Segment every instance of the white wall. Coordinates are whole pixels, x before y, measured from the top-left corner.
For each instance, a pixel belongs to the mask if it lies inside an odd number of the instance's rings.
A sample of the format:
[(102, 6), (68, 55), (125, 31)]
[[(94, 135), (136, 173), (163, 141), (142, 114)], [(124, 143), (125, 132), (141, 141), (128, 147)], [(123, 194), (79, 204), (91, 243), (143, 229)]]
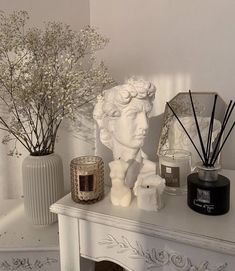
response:
[[(139, 75), (151, 80), (157, 85), (157, 93), (153, 115), (157, 116), (163, 112), (165, 103), (179, 91), (214, 91), (219, 93), (225, 100), (234, 99), (235, 83), (235, 0), (229, 0), (176, 0), (90, 0), (90, 12), (91, 24), (97, 26), (110, 40), (110, 44), (101, 56), (109, 67), (113, 75), (118, 82), (122, 83), (124, 79), (132, 75)], [(224, 167), (235, 169), (235, 130), (224, 151)], [(155, 132), (159, 132), (160, 127), (151, 127)], [(158, 125), (160, 125), (160, 116), (158, 119)], [(158, 142), (153, 142), (154, 146)]]
[[(116, 80), (120, 83), (131, 75), (141, 75), (153, 81), (157, 86), (158, 91), (153, 114), (156, 119), (150, 123), (152, 137), (159, 133), (161, 117), (165, 103), (179, 91), (187, 91), (189, 88), (196, 91), (218, 91), (226, 101), (234, 97), (235, 83), (235, 18), (234, 14), (235, 6), (235, 0), (146, 0), (36, 0), (0, 0), (0, 9), (9, 12), (20, 9), (30, 11), (31, 24), (41, 26), (43, 21), (59, 20), (71, 25), (75, 29), (79, 29), (90, 22), (98, 27), (99, 31), (110, 38), (110, 44), (101, 54)], [(7, 148), (0, 143), (0, 197), (18, 197), (22, 194), (21, 175), (21, 168), (22, 158), (6, 157)], [(73, 157), (93, 153), (93, 145), (92, 141), (84, 142), (77, 133), (69, 133), (67, 127), (59, 131), (59, 143), (56, 150), (63, 157), (66, 185), (66, 190), (69, 191), (69, 163)], [(229, 168), (235, 168), (235, 132), (227, 144), (225, 151), (224, 164)], [(155, 142), (151, 142), (153, 150), (157, 142), (157, 135)], [(110, 152), (106, 150), (107, 157)], [(28, 154), (24, 152), (24, 157)]]
[[(17, 10), (28, 10), (30, 17), (30, 24), (36, 26), (42, 26), (44, 21), (61, 21), (70, 25), (74, 30), (78, 30), (89, 23), (90, 19), (89, 14), (89, 1), (85, 0), (27, 0), (0, 0), (0, 9), (8, 13)], [(21, 166), (23, 158), (28, 154), (25, 150), (18, 145), (23, 154), (21, 158), (10, 157), (6, 156), (8, 151), (6, 147), (0, 143), (0, 198), (16, 198), (22, 196)], [(56, 147), (56, 152), (59, 153), (63, 160), (66, 191), (68, 192), (70, 188), (69, 164), (72, 158), (81, 155), (89, 154), (93, 153), (93, 148), (94, 142), (85, 142), (77, 132), (69, 132), (68, 127), (64, 125), (64, 129), (60, 129), (59, 134), (59, 142)], [(1, 138), (2, 133), (0, 135)]]
[(44, 21), (61, 21), (65, 23), (69, 24), (75, 29), (79, 30), (83, 26), (89, 23), (90, 18), (89, 13), (89, 1), (85, 0), (39, 0), (41, 1), (35, 0), (0, 0), (0, 10), (7, 12), (11, 12), (17, 10), (27, 10), (30, 14), (30, 20), (33, 25), (42, 26)]

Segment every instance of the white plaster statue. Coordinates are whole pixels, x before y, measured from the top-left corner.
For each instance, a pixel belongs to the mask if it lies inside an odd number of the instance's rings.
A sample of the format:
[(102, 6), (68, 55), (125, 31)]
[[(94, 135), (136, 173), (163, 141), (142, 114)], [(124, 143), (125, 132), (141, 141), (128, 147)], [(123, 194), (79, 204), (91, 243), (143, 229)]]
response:
[(142, 80), (137, 80), (131, 77), (125, 84), (117, 86), (105, 91), (103, 95), (99, 97), (93, 113), (94, 118), (97, 122), (100, 129), (100, 139), (103, 144), (112, 150), (114, 160), (109, 164), (110, 168), (110, 176), (112, 181), (111, 196), (111, 200), (114, 205), (127, 206), (131, 203), (131, 191), (138, 176), (142, 174), (151, 173), (153, 179), (156, 178), (156, 164), (147, 159), (141, 148), (144, 143), (148, 128), (148, 120), (155, 94), (155, 86), (149, 82)]
[[(201, 160), (193, 145), (183, 129), (178, 121), (174, 118), (170, 126), (168, 133), (169, 149), (182, 149), (191, 152), (192, 156), (192, 168), (194, 168), (197, 164), (201, 162)], [(200, 143), (196, 126), (195, 120), (193, 116), (188, 116), (184, 117), (179, 118), (195, 144), (202, 155), (202, 152)], [(210, 121), (210, 117), (197, 117), (203, 142), (206, 149), (207, 140), (208, 136), (208, 132)], [(220, 130), (221, 126), (221, 122), (215, 119), (214, 122), (212, 136), (211, 145), (213, 143), (217, 136)], [(212, 152), (212, 145), (211, 149)]]

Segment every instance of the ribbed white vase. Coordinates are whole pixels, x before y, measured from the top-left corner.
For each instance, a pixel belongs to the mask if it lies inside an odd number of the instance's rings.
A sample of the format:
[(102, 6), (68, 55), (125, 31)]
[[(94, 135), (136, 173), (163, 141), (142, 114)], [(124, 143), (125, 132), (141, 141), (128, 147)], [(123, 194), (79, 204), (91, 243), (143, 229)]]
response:
[(26, 216), (30, 219), (33, 224), (38, 225), (47, 225), (51, 224), (57, 220), (57, 215), (50, 212), (49, 209), (50, 205), (57, 201), (58, 199), (62, 197), (64, 193), (63, 172), (63, 167), (61, 158), (57, 154), (53, 153), (48, 155), (42, 156), (29, 156), (25, 158), (22, 165), (23, 181), (24, 205)]

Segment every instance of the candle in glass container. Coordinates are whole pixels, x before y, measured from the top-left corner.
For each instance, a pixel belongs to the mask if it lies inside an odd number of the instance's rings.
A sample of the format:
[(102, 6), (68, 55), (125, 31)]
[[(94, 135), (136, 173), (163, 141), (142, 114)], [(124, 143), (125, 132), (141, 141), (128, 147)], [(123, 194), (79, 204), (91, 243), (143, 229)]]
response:
[(178, 194), (182, 194), (186, 193), (187, 176), (191, 173), (191, 153), (187, 151), (183, 150), (179, 150), (170, 149), (166, 150), (162, 150), (160, 154), (159, 155), (159, 165), (160, 173), (161, 177), (165, 179), (166, 181), (166, 187), (165, 191), (168, 193), (176, 195)]
[(70, 167), (71, 177), (71, 194), (72, 198), (75, 202), (80, 203), (87, 204), (94, 203), (102, 199), (104, 195), (104, 165), (101, 157), (95, 156), (83, 156), (75, 158), (71, 161)]

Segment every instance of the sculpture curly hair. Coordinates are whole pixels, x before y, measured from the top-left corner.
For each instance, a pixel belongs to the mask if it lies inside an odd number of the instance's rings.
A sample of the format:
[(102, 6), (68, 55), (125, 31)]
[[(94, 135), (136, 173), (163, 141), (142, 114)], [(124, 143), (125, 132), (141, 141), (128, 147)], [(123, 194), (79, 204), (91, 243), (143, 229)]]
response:
[(103, 144), (112, 150), (112, 141), (111, 134), (108, 128), (109, 119), (114, 118), (121, 116), (121, 112), (123, 108), (124, 108), (130, 103), (133, 98), (140, 99), (147, 99), (150, 103), (152, 105), (155, 95), (156, 88), (153, 84), (147, 81), (140, 79), (131, 78), (124, 83), (126, 84), (116, 86), (108, 90), (104, 91), (103, 95), (99, 96), (93, 112), (93, 116), (97, 123), (100, 129), (100, 139)]

